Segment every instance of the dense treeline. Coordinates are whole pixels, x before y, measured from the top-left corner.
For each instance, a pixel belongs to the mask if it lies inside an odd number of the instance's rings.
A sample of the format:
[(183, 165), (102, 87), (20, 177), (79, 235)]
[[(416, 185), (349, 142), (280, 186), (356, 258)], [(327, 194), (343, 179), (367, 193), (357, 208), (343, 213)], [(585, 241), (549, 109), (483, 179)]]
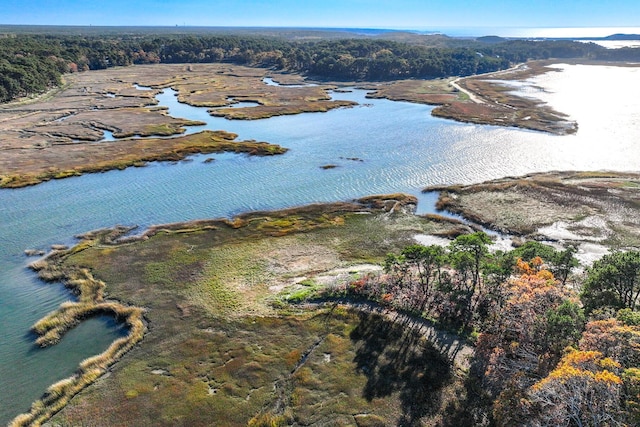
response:
[(384, 275), (372, 274), (322, 290), (321, 296), (365, 298), (433, 320), (441, 325), (468, 332), (476, 342), (471, 374), (487, 395), (494, 424), (501, 426), (581, 426), (631, 426), (640, 423), (640, 313), (637, 308), (640, 297), (640, 251), (614, 252), (597, 261), (577, 277), (570, 272), (578, 265), (573, 247), (560, 251), (538, 242), (529, 242), (510, 252), (489, 252), (490, 239), (485, 233), (479, 232), (457, 237), (448, 247), (411, 245), (398, 254), (387, 255)]
[(48, 88), (59, 84), (61, 74), (68, 71), (67, 63), (64, 59), (60, 60), (47, 52), (45, 46), (36, 40), (29, 38), (23, 39), (6, 39), (0, 40), (0, 102), (26, 95), (43, 92)]
[(227, 62), (245, 65), (273, 67), (277, 69), (299, 72), (321, 78), (359, 80), (385, 80), (403, 78), (428, 78), (469, 75), (500, 70), (529, 59), (572, 58), (631, 60), (640, 58), (640, 49), (625, 49), (609, 51), (597, 45), (567, 41), (509, 41), (493, 44), (469, 41), (467, 47), (433, 47), (375, 39), (354, 39), (307, 41), (292, 41), (281, 38), (244, 35), (108, 35), (98, 36), (28, 35), (24, 34), (0, 37), (0, 102), (18, 97), (38, 93), (58, 84), (62, 73), (99, 69), (136, 64), (163, 63), (200, 63)]

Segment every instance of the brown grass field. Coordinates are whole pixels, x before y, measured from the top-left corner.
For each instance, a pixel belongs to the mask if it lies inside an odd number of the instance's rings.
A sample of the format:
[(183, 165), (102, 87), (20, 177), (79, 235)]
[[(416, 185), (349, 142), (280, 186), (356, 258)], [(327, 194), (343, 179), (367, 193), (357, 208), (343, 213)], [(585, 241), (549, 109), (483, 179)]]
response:
[[(0, 105), (0, 187), (16, 187), (35, 184), (49, 179), (142, 165), (147, 161), (178, 160), (190, 154), (229, 151), (245, 152), (251, 154), (278, 154), (286, 151), (276, 146), (255, 145), (251, 142), (230, 142), (229, 134), (208, 132), (199, 136), (168, 138), (185, 132), (184, 126), (203, 124), (169, 116), (164, 109), (155, 106), (154, 96), (166, 87), (177, 90), (180, 101), (197, 106), (220, 107), (243, 101), (258, 102), (258, 107), (213, 109), (210, 113), (234, 119), (254, 119), (305, 112), (323, 112), (331, 109), (352, 106), (353, 102), (331, 101), (327, 91), (334, 87), (327, 85), (296, 87), (267, 85), (262, 80), (268, 76), (287, 84), (300, 83), (298, 76), (273, 73), (268, 69), (212, 64), (162, 65), (125, 67), (66, 75), (66, 83), (60, 88), (35, 99)], [(98, 144), (104, 135), (104, 131), (110, 131), (117, 140)], [(152, 88), (148, 90), (135, 89), (136, 84)], [(150, 139), (132, 139), (131, 136), (146, 136)]]
[[(534, 98), (526, 98), (514, 95), (511, 88), (502, 82), (506, 81), (523, 80), (539, 74), (555, 71), (546, 62), (536, 61), (510, 70), (459, 79), (413, 80), (398, 81), (376, 87), (370, 97), (438, 105), (431, 113), (435, 116), (470, 123), (516, 127), (559, 134), (576, 133), (577, 123), (568, 120), (565, 114), (555, 111)], [(454, 80), (463, 90), (454, 88)], [(466, 93), (471, 93), (473, 99)]]
[(439, 191), (438, 209), (457, 213), (474, 222), (502, 232), (537, 239), (553, 239), (553, 230), (540, 232), (554, 226), (559, 227), (567, 237), (563, 240), (587, 241), (596, 242), (610, 248), (640, 248), (640, 176), (636, 173), (593, 172), (548, 172), (513, 178), (505, 178), (478, 184), (462, 186), (443, 186), (429, 187), (425, 191)]

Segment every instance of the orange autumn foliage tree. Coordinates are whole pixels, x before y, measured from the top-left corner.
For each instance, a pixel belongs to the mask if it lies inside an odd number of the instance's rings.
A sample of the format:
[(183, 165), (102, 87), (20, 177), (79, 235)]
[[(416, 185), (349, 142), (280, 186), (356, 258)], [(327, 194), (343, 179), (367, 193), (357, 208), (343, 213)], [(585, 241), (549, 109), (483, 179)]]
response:
[(579, 344), (579, 350), (570, 348), (558, 365), (548, 376), (531, 387), (527, 394), (530, 413), (530, 425), (546, 425), (631, 426), (640, 425), (640, 344), (640, 325), (629, 322), (635, 319), (627, 313), (619, 312), (618, 318), (600, 319), (588, 322)]
[(570, 349), (557, 366), (548, 376), (532, 386), (529, 393), (531, 409), (535, 415), (530, 418), (528, 425), (545, 426), (599, 426), (622, 425), (621, 421), (622, 415), (620, 406), (623, 381), (620, 376), (623, 367), (618, 362), (608, 357), (604, 357), (601, 352)]
[(640, 425), (640, 368), (633, 367), (625, 369), (622, 375), (622, 378), (624, 386), (623, 407), (625, 411), (626, 420), (629, 425)]
[(599, 351), (606, 356), (614, 359), (620, 362), (623, 366), (630, 367), (640, 367), (640, 326), (626, 324), (618, 319), (610, 318), (611, 319), (597, 320), (588, 323), (580, 341), (580, 348), (586, 350), (592, 350)]
[(543, 268), (544, 264), (541, 259), (533, 259), (530, 264), (519, 259), (516, 266), (519, 276), (508, 281), (503, 288), (505, 293), (505, 303), (501, 309), (495, 312), (493, 317), (485, 329), (479, 336), (476, 351), (477, 366), (483, 374), (484, 386), (497, 398), (493, 414), (500, 425), (518, 425), (522, 420), (523, 410), (519, 407), (527, 389), (541, 378), (547, 375), (561, 358), (564, 347), (576, 343), (583, 325), (583, 318), (575, 293), (560, 284), (549, 271)]
[(605, 356), (613, 359), (620, 363), (623, 369), (621, 376), (623, 383), (621, 409), (624, 413), (623, 421), (628, 425), (640, 425), (640, 326), (636, 320), (635, 325), (632, 315), (628, 309), (619, 311), (616, 320), (612, 318), (592, 321), (587, 324), (580, 343), (580, 349), (598, 351)]

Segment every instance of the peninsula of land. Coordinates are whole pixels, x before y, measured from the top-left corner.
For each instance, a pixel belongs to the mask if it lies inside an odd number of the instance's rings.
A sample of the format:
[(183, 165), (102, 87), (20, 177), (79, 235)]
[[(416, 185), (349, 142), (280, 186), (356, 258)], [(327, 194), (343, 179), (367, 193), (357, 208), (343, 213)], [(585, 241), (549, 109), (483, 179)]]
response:
[[(241, 215), (229, 220), (209, 220), (154, 226), (139, 236), (127, 237), (131, 229), (119, 228), (86, 233), (76, 247), (58, 250), (32, 265), (44, 280), (61, 280), (79, 296), (77, 303), (68, 303), (33, 326), (41, 345), (53, 345), (66, 330), (96, 312), (112, 315), (129, 325), (129, 335), (115, 342), (106, 352), (82, 363), (74, 376), (53, 385), (29, 413), (15, 418), (13, 425), (38, 425), (53, 415), (53, 425), (84, 424), (98, 416), (104, 425), (135, 423), (140, 425), (185, 423), (191, 425), (209, 425), (223, 418), (228, 425), (264, 425), (269, 422), (310, 424), (336, 421), (358, 425), (387, 425), (405, 421), (446, 425), (477, 423), (490, 418), (492, 400), (473, 373), (475, 347), (473, 335), (447, 333), (444, 312), (424, 326), (424, 307), (417, 311), (411, 299), (391, 302), (397, 291), (391, 286), (370, 303), (366, 291), (385, 272), (394, 272), (388, 253), (404, 253), (418, 241), (451, 246), (458, 236), (476, 236), (479, 224), (511, 236), (516, 247), (536, 248), (539, 242), (575, 248), (578, 254), (603, 248), (599, 256), (611, 250), (640, 248), (640, 175), (630, 173), (570, 172), (537, 174), (466, 186), (449, 186), (424, 189), (439, 192), (442, 215), (415, 215), (416, 198), (400, 194), (369, 197), (352, 201)], [(469, 221), (448, 217), (447, 211), (460, 214)], [(298, 304), (305, 301), (325, 302), (321, 304)]]

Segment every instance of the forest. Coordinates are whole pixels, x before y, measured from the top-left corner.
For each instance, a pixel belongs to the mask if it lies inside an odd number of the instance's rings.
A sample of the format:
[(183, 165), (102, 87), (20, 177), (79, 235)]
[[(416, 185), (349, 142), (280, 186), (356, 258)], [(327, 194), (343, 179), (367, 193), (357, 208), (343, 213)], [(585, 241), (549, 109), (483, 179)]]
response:
[(55, 33), (48, 34), (12, 33), (0, 34), (0, 102), (38, 94), (61, 84), (62, 74), (137, 64), (170, 63), (211, 63), (222, 62), (242, 65), (271, 67), (278, 70), (296, 72), (315, 78), (329, 80), (368, 81), (465, 76), (501, 70), (530, 59), (575, 59), (640, 61), (640, 49), (624, 49), (608, 50), (593, 43), (585, 43), (563, 40), (529, 41), (523, 40), (501, 40), (488, 42), (442, 38), (432, 44), (426, 38), (422, 43), (411, 42), (374, 38), (352, 38), (300, 39), (249, 34), (231, 34), (189, 33), (185, 34), (115, 33), (65, 34)]
[(319, 298), (365, 299), (430, 320), (441, 326), (468, 337), (475, 345), (475, 355), (471, 363), (471, 376), (480, 386), (495, 425), (570, 426), (638, 425), (640, 421), (640, 317), (637, 308), (640, 292), (640, 251), (614, 252), (597, 261), (585, 271), (578, 273), (574, 247), (560, 250), (533, 240), (511, 251), (490, 253), (488, 246), (491, 240), (483, 231), (456, 237), (448, 247), (414, 245), (406, 247), (401, 253), (387, 255), (384, 275), (371, 275), (320, 290)]

